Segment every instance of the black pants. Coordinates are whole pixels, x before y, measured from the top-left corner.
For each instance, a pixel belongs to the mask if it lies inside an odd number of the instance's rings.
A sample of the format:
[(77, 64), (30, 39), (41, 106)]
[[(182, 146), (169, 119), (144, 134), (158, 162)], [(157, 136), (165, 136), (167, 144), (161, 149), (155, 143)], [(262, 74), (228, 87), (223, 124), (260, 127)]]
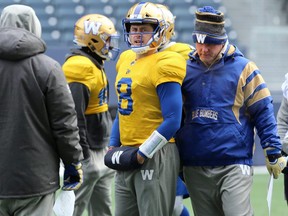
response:
[(288, 174), (284, 174), (284, 186), (285, 198), (288, 206)]

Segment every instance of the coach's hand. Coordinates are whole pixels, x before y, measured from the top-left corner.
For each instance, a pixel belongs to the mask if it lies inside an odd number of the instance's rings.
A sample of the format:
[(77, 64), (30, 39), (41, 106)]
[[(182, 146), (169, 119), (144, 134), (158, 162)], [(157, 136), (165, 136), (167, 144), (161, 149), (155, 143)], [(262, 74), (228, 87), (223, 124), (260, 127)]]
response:
[(79, 162), (76, 164), (73, 163), (69, 165), (65, 165), (64, 178), (64, 184), (62, 188), (64, 190), (70, 191), (71, 190), (76, 190), (80, 187), (83, 182), (83, 177), (82, 164)]
[(104, 158), (104, 162), (106, 166), (112, 169), (125, 171), (126, 170), (131, 170), (139, 168), (142, 166), (141, 161), (138, 162), (138, 156), (139, 158), (138, 152), (139, 148), (127, 146), (122, 146), (120, 147), (116, 147), (110, 148), (110, 149), (106, 154)]
[(285, 167), (286, 167), (286, 162), (287, 164), (285, 157), (283, 157), (280, 150), (279, 149), (271, 148), (270, 147), (263, 150), (266, 157), (266, 166), (269, 173), (271, 175), (272, 172), (274, 178), (277, 179), (280, 174)]

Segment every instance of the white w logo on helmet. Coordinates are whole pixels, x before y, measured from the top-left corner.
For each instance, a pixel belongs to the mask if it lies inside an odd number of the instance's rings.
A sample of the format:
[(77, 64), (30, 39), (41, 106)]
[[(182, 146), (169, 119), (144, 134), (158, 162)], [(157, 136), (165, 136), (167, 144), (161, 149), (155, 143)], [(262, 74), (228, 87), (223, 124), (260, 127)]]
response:
[(92, 30), (92, 34), (94, 35), (97, 35), (101, 26), (101, 23), (97, 22), (93, 22), (86, 20), (84, 22), (84, 30), (85, 34), (89, 34)]

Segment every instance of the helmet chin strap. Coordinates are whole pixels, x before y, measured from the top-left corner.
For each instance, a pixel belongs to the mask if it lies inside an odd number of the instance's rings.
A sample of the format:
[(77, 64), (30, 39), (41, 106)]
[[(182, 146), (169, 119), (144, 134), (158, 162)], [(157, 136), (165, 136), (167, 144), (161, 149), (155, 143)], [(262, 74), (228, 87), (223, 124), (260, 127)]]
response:
[[(150, 46), (154, 41), (157, 42), (160, 40), (160, 32), (162, 31), (160, 31), (152, 37), (150, 39), (145, 46), (139, 47), (133, 47), (131, 46), (132, 51), (134, 51), (137, 55), (141, 55), (148, 52), (148, 51), (153, 50), (157, 50), (160, 45), (159, 43), (158, 45), (154, 47), (150, 47)], [(129, 42), (131, 45), (130, 39)]]
[(156, 50), (156, 48), (151, 48), (148, 44), (147, 46), (141, 47), (133, 47), (131, 48), (133, 52), (134, 51), (137, 55), (141, 55), (147, 53), (147, 52), (152, 50)]

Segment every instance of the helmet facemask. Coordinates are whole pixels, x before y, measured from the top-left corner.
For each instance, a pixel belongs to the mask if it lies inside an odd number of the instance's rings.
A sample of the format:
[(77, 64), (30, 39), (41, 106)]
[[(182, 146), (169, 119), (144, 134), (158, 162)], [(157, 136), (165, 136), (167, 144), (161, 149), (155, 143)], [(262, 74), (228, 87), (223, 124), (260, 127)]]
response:
[[(122, 24), (124, 32), (124, 39), (127, 44), (132, 50), (138, 54), (142, 54), (147, 52), (151, 50), (156, 50), (161, 44), (164, 39), (165, 41), (165, 23), (162, 11), (154, 4), (150, 2), (141, 2), (132, 6), (127, 13), (126, 18), (122, 20)], [(138, 25), (136, 24), (142, 25), (147, 24), (151, 24), (153, 27), (153, 32), (136, 32), (130, 33), (130, 25)], [(131, 42), (131, 35), (135, 35), (139, 35), (142, 43), (138, 45), (133, 45)], [(151, 38), (145, 45), (143, 42), (143, 35), (151, 34)]]
[[(158, 20), (156, 19), (134, 19), (132, 20), (128, 19), (124, 19), (122, 25), (123, 23), (124, 35), (124, 39), (128, 45), (132, 50), (138, 54), (142, 54), (145, 53), (150, 50), (154, 50), (158, 48), (160, 45), (163, 38), (164, 25), (161, 26)], [(142, 24), (151, 24), (153, 27), (153, 32), (130, 32), (130, 28), (131, 24), (141, 25)], [(134, 45), (131, 43), (130, 36), (132, 35), (140, 35), (140, 39), (141, 43), (140, 45)], [(143, 36), (148, 34), (151, 35), (151, 39), (148, 42), (144, 44), (143, 41)]]

